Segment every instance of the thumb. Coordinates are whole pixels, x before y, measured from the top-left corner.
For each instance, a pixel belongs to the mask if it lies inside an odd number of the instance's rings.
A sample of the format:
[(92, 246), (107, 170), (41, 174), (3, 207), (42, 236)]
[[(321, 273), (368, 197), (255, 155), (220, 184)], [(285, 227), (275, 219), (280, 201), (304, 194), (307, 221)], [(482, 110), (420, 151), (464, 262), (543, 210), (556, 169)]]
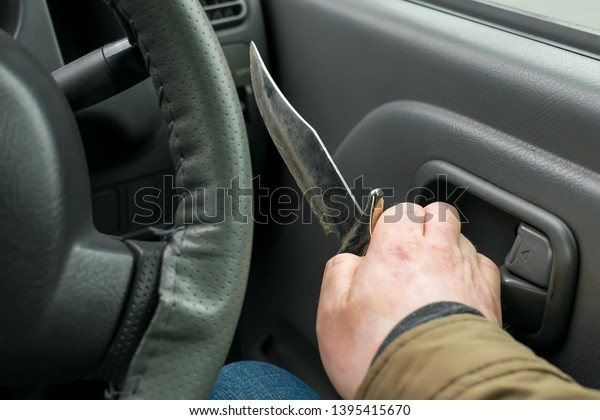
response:
[(352, 254), (339, 254), (328, 261), (325, 268), (321, 290), (320, 304), (319, 305), (321, 310), (329, 310), (340, 307), (345, 301), (351, 288), (353, 280), (362, 258)]

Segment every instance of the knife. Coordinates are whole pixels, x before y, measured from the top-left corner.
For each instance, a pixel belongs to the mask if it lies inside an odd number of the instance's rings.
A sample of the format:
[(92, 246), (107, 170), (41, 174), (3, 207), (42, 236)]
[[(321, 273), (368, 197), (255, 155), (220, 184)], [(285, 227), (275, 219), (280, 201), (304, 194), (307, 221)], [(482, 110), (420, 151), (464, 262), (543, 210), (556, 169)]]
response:
[(375, 189), (369, 195), (365, 209), (361, 208), (316, 131), (302, 117), (292, 106), (282, 93), (271, 77), (261, 57), (255, 44), (251, 42), (250, 51), (250, 65), (253, 90), (260, 113), (275, 145), (326, 234), (335, 234), (342, 241), (338, 253), (350, 253), (360, 256), (365, 255), (374, 227), (383, 211), (383, 199), (384, 193), (382, 189)]

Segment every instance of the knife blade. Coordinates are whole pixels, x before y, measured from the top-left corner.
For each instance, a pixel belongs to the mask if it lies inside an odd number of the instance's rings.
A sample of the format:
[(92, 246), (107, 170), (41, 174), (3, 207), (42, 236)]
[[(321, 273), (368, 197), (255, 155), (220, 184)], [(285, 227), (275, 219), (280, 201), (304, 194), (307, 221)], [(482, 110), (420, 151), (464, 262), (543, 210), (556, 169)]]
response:
[(383, 208), (383, 192), (380, 188), (370, 192), (365, 209), (361, 208), (315, 129), (299, 114), (285, 97), (269, 73), (255, 44), (251, 42), (250, 51), (250, 67), (253, 90), (260, 113), (275, 145), (326, 234), (336, 234), (342, 243), (339, 253), (348, 252), (361, 256), (365, 254), (375, 222)]

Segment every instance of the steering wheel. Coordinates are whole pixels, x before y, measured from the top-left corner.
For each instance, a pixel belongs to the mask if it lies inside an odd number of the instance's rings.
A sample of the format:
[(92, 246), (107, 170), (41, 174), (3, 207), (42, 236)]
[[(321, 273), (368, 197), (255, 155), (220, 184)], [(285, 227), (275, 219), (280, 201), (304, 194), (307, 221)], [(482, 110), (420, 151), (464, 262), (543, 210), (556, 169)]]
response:
[(161, 243), (127, 242), (98, 233), (92, 224), (89, 178), (79, 132), (71, 108), (53, 80), (10, 36), (0, 32), (0, 159), (0, 383), (4, 385), (46, 384), (61, 383), (83, 378), (101, 378), (111, 380), (121, 398), (152, 399), (203, 398), (208, 395), (227, 354), (239, 316), (249, 270), (253, 228), (251, 217), (241, 221), (239, 215), (251, 215), (251, 202), (230, 198), (224, 208), (218, 197), (238, 179), (242, 188), (251, 188), (251, 165), (244, 121), (230, 72), (215, 34), (198, 0), (115, 0), (109, 2), (144, 55), (165, 121), (169, 128), (169, 143), (176, 170), (176, 185), (185, 193), (176, 213), (176, 227)]

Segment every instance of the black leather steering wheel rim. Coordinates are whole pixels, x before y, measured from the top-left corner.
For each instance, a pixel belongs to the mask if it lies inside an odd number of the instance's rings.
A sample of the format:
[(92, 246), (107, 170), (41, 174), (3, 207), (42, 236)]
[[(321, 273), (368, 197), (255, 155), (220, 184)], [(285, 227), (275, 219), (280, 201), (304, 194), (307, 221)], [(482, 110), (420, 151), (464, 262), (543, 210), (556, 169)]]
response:
[[(244, 121), (233, 82), (217, 38), (198, 0), (116, 0), (109, 3), (126, 24), (145, 58), (169, 132), (169, 143), (176, 170), (175, 185), (185, 192), (176, 214), (176, 227), (168, 239), (162, 259), (157, 308), (130, 365), (120, 394), (122, 398), (149, 399), (202, 398), (207, 396), (228, 352), (241, 309), (250, 263), (252, 236), (251, 200), (238, 200), (226, 195), (224, 207), (219, 199), (233, 184), (250, 190), (252, 174)], [(95, 268), (78, 274), (83, 291), (62, 308), (53, 325), (72, 314), (69, 326), (60, 326), (60, 348), (75, 355), (81, 342), (68, 342), (70, 333), (77, 328), (77, 337), (93, 337), (101, 332), (104, 341), (115, 332), (115, 318), (105, 325), (99, 322), (85, 334), (86, 317), (94, 317), (94, 302), (110, 302), (111, 293), (121, 301), (108, 312), (119, 318), (133, 269), (131, 251), (117, 241), (99, 234), (92, 227), (89, 206), (89, 188), (85, 164), (74, 162), (84, 157), (80, 147), (73, 143), (78, 138), (73, 117), (65, 112), (66, 101), (55, 92), (56, 86), (37, 69), (36, 80), (18, 80), (24, 86), (34, 82), (48, 91), (37, 98), (36, 113), (45, 112), (43, 120), (50, 125), (52, 146), (58, 157), (52, 166), (50, 158), (41, 159), (48, 167), (38, 174), (30, 174), (30, 183), (50, 174), (63, 194), (53, 195), (59, 216), (50, 230), (68, 226), (69, 234), (60, 245), (60, 268), (76, 258), (81, 271), (93, 264)], [(91, 357), (83, 357), (77, 368), (63, 375), (58, 360), (36, 360), (25, 375), (17, 368), (0, 378), (1, 382), (64, 381), (90, 368), (98, 362), (98, 351), (106, 352), (109, 341)], [(55, 290), (70, 294), (67, 284), (76, 284), (77, 273), (69, 270), (69, 282), (62, 277), (64, 270), (56, 269), (60, 279), (49, 281), (40, 300), (45, 306), (40, 314), (52, 314)], [(27, 285), (12, 286), (4, 280), (0, 286), (0, 304), (15, 297), (30, 299)], [(0, 157), (5, 161), (12, 151), (27, 152), (26, 146), (18, 148), (14, 136), (3, 142)], [(29, 203), (22, 195), (1, 200), (0, 211), (4, 212)], [(34, 334), (30, 344), (52, 342), (51, 327), (45, 326), (44, 334)], [(9, 322), (0, 322), (0, 334), (11, 333), (16, 341), (25, 337), (26, 333), (17, 334)], [(0, 351), (5, 358), (15, 357), (21, 346), (15, 341)], [(0, 226), (0, 239), (16, 233), (7, 221)], [(27, 252), (6, 251), (3, 261), (27, 257)], [(81, 214), (75, 229), (69, 224), (68, 215), (75, 214), (74, 205)], [(30, 317), (26, 328), (39, 329), (41, 316)], [(19, 102), (19, 86), (8, 85), (12, 100)], [(27, 314), (25, 305), (18, 301), (12, 305), (18, 315)], [(46, 357), (42, 348), (37, 354), (30, 345), (27, 358)], [(82, 196), (81, 203), (69, 203), (65, 211), (63, 201), (65, 194), (73, 201)], [(63, 149), (65, 135), (73, 151), (68, 157)], [(25, 118), (38, 118), (21, 103)], [(73, 250), (84, 247), (86, 257), (79, 258)], [(103, 340), (90, 340), (89, 349), (101, 345)], [(0, 185), (5, 192), (13, 184), (5, 180)], [(113, 290), (106, 290), (103, 280), (114, 285)], [(20, 272), (15, 270), (5, 273), (17, 278)], [(21, 216), (11, 222), (28, 223)], [(35, 273), (27, 273), (23, 278), (35, 277)], [(17, 74), (15, 66), (6, 73)], [(70, 178), (84, 176), (84, 182)], [(7, 174), (16, 168), (10, 167), (3, 172)], [(57, 109), (49, 112), (49, 103)]]

